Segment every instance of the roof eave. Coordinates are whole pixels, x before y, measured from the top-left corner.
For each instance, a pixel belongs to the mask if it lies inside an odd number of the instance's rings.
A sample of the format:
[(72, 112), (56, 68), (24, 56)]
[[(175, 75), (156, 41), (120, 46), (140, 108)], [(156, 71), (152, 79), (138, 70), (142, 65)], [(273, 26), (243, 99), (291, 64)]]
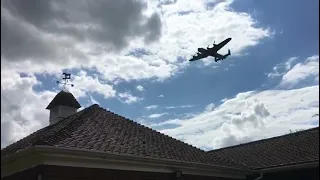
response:
[(319, 160), (313, 160), (315, 161), (305, 162), (298, 163), (292, 164), (279, 166), (273, 167), (269, 167), (257, 169), (259, 172), (266, 173), (282, 171), (289, 171), (297, 169), (314, 168), (319, 167)]
[[(54, 106), (49, 104), (45, 109), (49, 110), (57, 106), (68, 106), (66, 105), (58, 105)], [(67, 105), (69, 106), (77, 109), (81, 108), (81, 106), (78, 102), (78, 105), (74, 106)]]
[[(151, 158), (149, 157), (142, 157), (127, 155), (123, 155), (111, 153), (79, 149), (64, 148), (47, 146), (33, 146), (7, 156), (1, 158), (1, 167), (5, 166), (13, 160), (23, 156), (27, 156), (36, 153), (43, 157), (42, 162), (47, 165), (65, 165), (79, 167), (111, 168), (111, 169), (115, 168), (120, 169), (124, 167), (128, 170), (150, 171), (171, 173), (177, 171), (181, 171), (185, 174), (201, 175), (206, 176), (216, 176), (234, 178), (243, 179), (247, 175), (255, 173), (258, 171), (228, 167), (189, 162), (178, 161), (172, 160)], [(91, 165), (90, 165), (85, 162), (91, 162)]]

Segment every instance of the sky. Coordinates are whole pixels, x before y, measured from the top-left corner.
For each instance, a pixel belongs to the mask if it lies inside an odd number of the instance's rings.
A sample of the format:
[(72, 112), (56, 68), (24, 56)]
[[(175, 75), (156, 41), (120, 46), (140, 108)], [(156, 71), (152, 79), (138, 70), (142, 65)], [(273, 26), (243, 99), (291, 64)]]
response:
[[(252, 0), (122, 0), (115, 1), (107, 0), (88, 1), (70, 0), (56, 1), (52, 0), (2, 0), (1, 5), (1, 148), (16, 141), (49, 124), (49, 111), (45, 109), (54, 96), (63, 88), (55, 82), (62, 78), (62, 72), (71, 73), (71, 82), (75, 86), (67, 88), (79, 100), (82, 109), (96, 103), (102, 107), (204, 150), (210, 150), (286, 134), (291, 130), (306, 129), (319, 126), (319, 117), (311, 117), (319, 111), (319, 1), (283, 0), (256, 1)], [(198, 48), (218, 43), (229, 37), (233, 39), (218, 52), (224, 55), (230, 48), (232, 54), (226, 59), (216, 63), (212, 57), (193, 62), (188, 61)]]

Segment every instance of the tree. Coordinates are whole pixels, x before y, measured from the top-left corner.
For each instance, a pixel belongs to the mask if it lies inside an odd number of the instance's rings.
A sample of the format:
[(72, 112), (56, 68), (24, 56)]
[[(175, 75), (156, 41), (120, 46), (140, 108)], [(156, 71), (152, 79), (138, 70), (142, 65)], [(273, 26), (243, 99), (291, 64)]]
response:
[(299, 129), (291, 130), (290, 128), (289, 132), (290, 130), (289, 134), (301, 131), (304, 131), (306, 129)]

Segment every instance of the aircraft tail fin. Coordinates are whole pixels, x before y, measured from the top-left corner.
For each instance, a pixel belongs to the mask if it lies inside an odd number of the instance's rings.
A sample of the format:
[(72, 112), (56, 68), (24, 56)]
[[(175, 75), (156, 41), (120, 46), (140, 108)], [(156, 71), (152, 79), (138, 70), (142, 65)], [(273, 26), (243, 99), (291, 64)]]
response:
[(224, 55), (221, 56), (220, 54), (221, 57), (215, 57), (215, 62), (218, 62), (219, 60), (223, 60), (229, 56), (231, 55), (231, 53), (230, 49), (228, 49), (228, 53)]

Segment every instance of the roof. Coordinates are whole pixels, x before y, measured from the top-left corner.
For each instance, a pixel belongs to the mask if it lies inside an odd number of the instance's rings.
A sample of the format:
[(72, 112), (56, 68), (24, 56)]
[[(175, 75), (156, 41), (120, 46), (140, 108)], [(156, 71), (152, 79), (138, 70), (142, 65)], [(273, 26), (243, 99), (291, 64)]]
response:
[(62, 91), (59, 92), (49, 104), (46, 108), (46, 109), (50, 109), (54, 107), (59, 105), (63, 105), (78, 108), (82, 107), (81, 106), (76, 99), (72, 94), (73, 93), (67, 92), (62, 90)]
[(219, 149), (207, 152), (209, 154), (226, 158), (238, 162), (240, 162), (253, 169), (262, 169), (304, 163), (310, 162), (319, 161), (319, 127), (314, 128), (285, 135), (271, 138), (238, 145)]
[(64, 119), (55, 124), (46, 127), (4, 148), (1, 152), (2, 157), (16, 152), (25, 148), (36, 145), (52, 146), (56, 147), (69, 148), (115, 153), (121, 154), (172, 160), (207, 164), (220, 166), (241, 168), (243, 166), (230, 160), (225, 159), (215, 155), (210, 155), (202, 150), (168, 136), (113, 113), (102, 108), (95, 104)]

